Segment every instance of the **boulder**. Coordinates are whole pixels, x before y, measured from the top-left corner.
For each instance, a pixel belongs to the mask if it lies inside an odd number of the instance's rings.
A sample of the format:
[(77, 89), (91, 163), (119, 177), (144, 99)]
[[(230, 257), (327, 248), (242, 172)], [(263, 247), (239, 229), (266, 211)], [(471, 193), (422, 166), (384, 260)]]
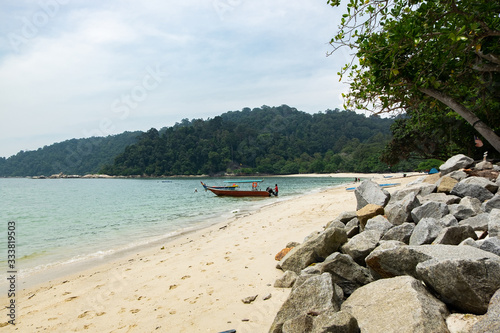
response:
[(418, 207), (414, 208), (411, 212), (412, 217), (414, 221), (418, 224), (421, 219), (426, 218), (430, 218), (439, 219), (448, 214), (449, 210), (446, 204), (429, 201)]
[(372, 250), (376, 248), (380, 240), (381, 236), (380, 232), (376, 231), (366, 231), (357, 235), (350, 239), (347, 243), (343, 245), (341, 249), (343, 253), (348, 254), (354, 261), (360, 265), (365, 266), (365, 258)]
[(473, 184), (478, 185), (485, 188), (491, 192), (496, 193), (498, 189), (498, 185), (495, 183), (483, 177), (479, 177), (473, 176), (464, 179), (459, 182), (466, 184)]
[(459, 225), (459, 223), (455, 216), (454, 216), (450, 214), (444, 216), (436, 222), (439, 224), (444, 228), (448, 227), (455, 226)]
[(428, 244), (432, 243), (439, 234), (443, 228), (443, 226), (437, 222), (436, 218), (423, 218), (415, 227), (409, 240), (409, 245), (419, 245)]
[(422, 204), (429, 201), (438, 202), (443, 203), (448, 205), (458, 203), (460, 202), (461, 198), (457, 196), (451, 195), (449, 195), (445, 193), (432, 193), (422, 197), (420, 201)]
[(490, 237), (500, 237), (500, 209), (493, 209), (490, 213), (489, 215), (488, 230)]
[(493, 164), (491, 162), (487, 161), (482, 161), (478, 163), (477, 163), (474, 168), (478, 170), (486, 170), (493, 169)]
[(390, 199), (390, 195), (387, 191), (383, 189), (377, 184), (369, 180), (364, 180), (355, 190), (355, 194), (357, 202), (357, 211), (369, 204), (373, 204), (384, 207)]
[(500, 209), (500, 195), (498, 194), (497, 194), (488, 200), (483, 203), (482, 208), (483, 211), (488, 213), (491, 212), (492, 209)]
[(311, 263), (323, 261), (327, 256), (339, 249), (339, 247), (347, 241), (346, 231), (344, 229), (336, 228), (328, 228), (316, 236), (309, 239), (302, 244), (294, 248), (280, 261), (279, 266), (284, 271), (290, 270), (299, 274), (302, 269), (310, 265)]
[(485, 213), (483, 213), (463, 220), (459, 222), (459, 225), (469, 225), (476, 231), (484, 231), (488, 230), (489, 214)]
[(409, 244), (410, 237), (413, 232), (415, 227), (415, 223), (412, 223), (406, 222), (402, 224), (394, 227), (387, 231), (382, 238), (382, 240), (394, 240), (402, 242), (406, 244)]
[(338, 220), (345, 224), (357, 216), (356, 213), (356, 211), (345, 211), (338, 215), (335, 220)]
[(448, 304), (459, 310), (467, 313), (480, 314), (484, 314), (487, 310), (489, 302), (492, 296), (500, 287), (500, 257), (485, 251), (480, 250), (473, 247), (465, 246), (457, 246), (456, 249), (466, 249), (471, 252), (473, 251), (480, 251), (495, 257), (495, 258), (484, 256), (483, 260), (472, 259), (468, 256), (454, 259), (433, 259), (419, 263), (416, 267), (417, 276), (422, 280), (439, 295), (438, 297)]
[(453, 205), (448, 205), (449, 213), (454, 216), (457, 220), (462, 220), (477, 215), (477, 213), (470, 207), (460, 204), (451, 204)]
[(365, 232), (368, 231), (374, 230), (380, 232), (381, 235), (385, 234), (389, 229), (393, 227), (393, 226), (384, 216), (380, 215), (377, 216), (367, 221), (367, 223), (364, 230)]
[(348, 238), (352, 238), (354, 236), (359, 233), (359, 221), (357, 217), (356, 217), (351, 220), (345, 225), (345, 228), (347, 235)]
[(441, 193), (450, 193), (454, 187), (458, 182), (459, 181), (451, 177), (445, 176), (438, 181), (436, 185), (437, 187), (436, 192)]
[(457, 196), (461, 197), (465, 197), (467, 196), (476, 198), (483, 202), (492, 198), (493, 194), (488, 190), (486, 188), (476, 184), (469, 184), (462, 182), (457, 183), (453, 189), (450, 193)]
[(287, 253), (291, 251), (292, 247), (288, 247), (283, 249), (275, 255), (275, 260), (280, 261), (285, 256), (286, 256)]
[(360, 231), (363, 231), (366, 224), (368, 220), (378, 215), (383, 215), (384, 213), (384, 209), (382, 206), (373, 204), (368, 204), (362, 208), (357, 211), (357, 218), (359, 222)]
[(410, 192), (401, 200), (397, 201), (391, 200), (384, 210), (388, 220), (394, 225), (400, 225), (405, 222), (412, 221), (411, 211), (416, 207), (420, 206), (420, 202), (415, 192)]
[(468, 177), (467, 173), (461, 170), (457, 170), (452, 172), (447, 175), (448, 176), (457, 180), (458, 181), (460, 181)]
[(439, 167), (440, 172), (443, 176), (453, 171), (461, 169), (470, 167), (474, 163), (473, 159), (462, 154), (459, 154), (452, 157)]
[(405, 333), (449, 332), (446, 325), (445, 319), (448, 314), (446, 306), (425, 289), (421, 282), (410, 276), (402, 276), (389, 279), (384, 279), (373, 282), (356, 290), (342, 305), (342, 311), (349, 313), (356, 319), (361, 332), (380, 333), (392, 332)]
[(434, 192), (436, 188), (436, 185), (432, 184), (425, 183), (421, 183), (410, 185), (411, 183), (409, 185), (404, 188), (394, 192), (391, 196), (389, 203), (403, 200), (407, 195), (411, 193), (415, 193), (416, 195), (425, 196)]
[(273, 333), (279, 333), (283, 331), (283, 325), (288, 321), (297, 317), (305, 315), (309, 313), (322, 313), (329, 310), (339, 311), (343, 297), (342, 290), (332, 282), (331, 274), (325, 273), (324, 274), (312, 277), (308, 279), (303, 284), (292, 291), (287, 299), (280, 308), (269, 331)]
[(339, 286), (343, 291), (345, 297), (349, 297), (356, 289), (373, 281), (373, 279), (368, 270), (368, 269), (357, 264), (349, 255), (343, 254), (337, 252), (332, 255), (327, 262), (326, 260), (321, 266), (321, 274), (326, 272), (331, 274), (333, 282)]
[[(359, 333), (359, 328), (356, 320), (353, 316), (346, 312), (342, 311), (337, 311), (329, 310), (323, 313), (322, 313), (314, 319), (314, 324), (311, 333), (326, 333), (330, 332), (343, 333)], [(305, 332), (310, 332), (308, 331), (302, 331)]]
[(482, 250), (490, 252), (500, 256), (500, 239), (495, 237), (491, 238), (489, 238), (484, 240), (480, 246), (479, 248)]
[(283, 324), (282, 331), (284, 333), (298, 333), (309, 332), (313, 329), (313, 325), (314, 317), (311, 315), (307, 314), (303, 314), (288, 320)]
[(477, 236), (472, 227), (468, 225), (463, 225), (461, 226), (453, 226), (442, 229), (436, 238), (432, 243), (433, 244), (458, 245), (463, 241), (468, 238), (477, 239)]
[(295, 272), (291, 271), (286, 271), (281, 278), (277, 279), (274, 284), (275, 289), (276, 288), (291, 288), (294, 284), (297, 279), (298, 275)]
[(486, 315), (477, 322), (471, 329), (470, 333), (483, 333), (500, 332), (500, 290), (497, 290), (493, 296), (490, 300), (488, 308)]
[(334, 220), (327, 223), (326, 228), (345, 228), (345, 224), (338, 220)]

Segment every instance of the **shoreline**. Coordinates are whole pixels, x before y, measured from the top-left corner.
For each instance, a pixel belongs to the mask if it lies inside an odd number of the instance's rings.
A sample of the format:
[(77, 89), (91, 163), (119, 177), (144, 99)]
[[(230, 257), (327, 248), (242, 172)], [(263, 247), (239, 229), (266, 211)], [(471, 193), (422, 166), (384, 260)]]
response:
[[(82, 331), (87, 329), (114, 332), (130, 331), (134, 332), (153, 331), (158, 327), (164, 331), (216, 332), (237, 328), (239, 332), (267, 331), (276, 312), (288, 295), (289, 290), (275, 289), (272, 285), (282, 273), (275, 269), (274, 255), (290, 241), (302, 241), (305, 236), (321, 228), (343, 211), (355, 209), (354, 193), (345, 191), (345, 183), (319, 192), (270, 203), (247, 215), (235, 216), (205, 228), (184, 234), (146, 249), (135, 249), (125, 256), (79, 272), (63, 276), (18, 292), (18, 326), (33, 331), (49, 330)], [(260, 295), (253, 304), (244, 304), (240, 299), (254, 295)], [(401, 186), (414, 179), (406, 177)], [(266, 301), (262, 298), (269, 293), (273, 296)], [(0, 300), (5, 303), (6, 295), (1, 295)], [(6, 314), (3, 308), (0, 313)]]

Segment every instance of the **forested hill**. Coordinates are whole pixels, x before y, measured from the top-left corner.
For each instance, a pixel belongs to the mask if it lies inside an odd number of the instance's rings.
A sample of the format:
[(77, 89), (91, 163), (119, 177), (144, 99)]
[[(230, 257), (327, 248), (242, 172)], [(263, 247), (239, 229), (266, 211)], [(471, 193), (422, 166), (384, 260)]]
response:
[(135, 132), (125, 132), (121, 134), (105, 137), (95, 137), (83, 139), (73, 139), (43, 147), (35, 151), (22, 151), (15, 155), (8, 158), (0, 158), (0, 177), (12, 177), (49, 175), (63, 173), (68, 175), (96, 173), (106, 164), (112, 163), (116, 155), (124, 151), (126, 147), (136, 142), (139, 135), (144, 132), (138, 131)]
[(279, 107), (265, 106), (251, 110), (247, 107), (241, 111), (231, 111), (209, 120), (195, 119), (191, 120), (185, 119), (173, 126), (159, 130), (153, 129), (141, 135), (138, 142), (126, 148), (124, 152), (116, 157), (115, 162), (102, 168), (100, 172), (112, 175), (146, 175), (150, 176), (171, 175), (186, 175), (232, 173), (248, 174), (252, 173), (287, 174), (293, 173), (350, 171), (365, 172), (387, 171), (388, 167), (379, 161), (380, 153), (391, 137), (390, 126), (394, 121), (373, 116), (369, 117), (348, 111), (330, 110), (311, 115), (283, 105)]

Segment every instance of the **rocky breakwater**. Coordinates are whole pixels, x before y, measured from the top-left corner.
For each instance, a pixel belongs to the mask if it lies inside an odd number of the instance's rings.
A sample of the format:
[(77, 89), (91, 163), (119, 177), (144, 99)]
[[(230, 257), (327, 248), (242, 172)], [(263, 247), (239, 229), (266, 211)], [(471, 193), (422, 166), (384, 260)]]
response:
[(313, 233), (292, 249), (279, 261), (278, 268), (284, 271), (283, 277), (276, 281), (275, 287), (293, 289), (278, 312), (270, 329), (271, 333), (336, 332), (423, 332), (500, 332), (500, 199), (498, 167), (484, 163), (475, 166), (473, 160), (463, 155), (456, 155), (441, 166), (439, 174), (422, 177), (391, 195), (370, 181), (365, 181), (356, 189), (357, 211), (343, 213), (328, 224), (323, 231)]

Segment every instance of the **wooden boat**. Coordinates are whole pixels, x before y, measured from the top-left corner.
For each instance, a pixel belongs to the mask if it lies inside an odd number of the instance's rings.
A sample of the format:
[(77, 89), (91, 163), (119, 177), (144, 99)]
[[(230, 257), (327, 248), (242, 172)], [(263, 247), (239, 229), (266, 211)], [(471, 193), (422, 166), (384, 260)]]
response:
[(239, 185), (235, 184), (230, 185), (226, 186), (209, 186), (202, 182), (201, 183), (205, 190), (209, 190), (207, 189), (212, 188), (222, 190), (233, 190), (239, 187)]
[(258, 189), (258, 184), (264, 180), (240, 180), (238, 181), (224, 181), (226, 182), (235, 184), (240, 183), (252, 183), (252, 189), (250, 190), (228, 189), (222, 189), (208, 186), (206, 189), (209, 190), (218, 196), (246, 197), (267, 197), (271, 196), (271, 193), (267, 191)]

